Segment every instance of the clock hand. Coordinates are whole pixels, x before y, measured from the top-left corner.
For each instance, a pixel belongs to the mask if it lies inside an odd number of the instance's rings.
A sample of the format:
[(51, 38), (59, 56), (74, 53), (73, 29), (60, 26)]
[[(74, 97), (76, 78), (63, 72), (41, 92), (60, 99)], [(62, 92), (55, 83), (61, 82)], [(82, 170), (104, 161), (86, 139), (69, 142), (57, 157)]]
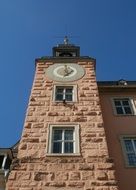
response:
[(72, 68), (69, 72), (70, 75), (73, 71)]
[(64, 74), (68, 74), (68, 68), (66, 64), (64, 67)]
[(69, 66), (68, 68), (66, 64), (64, 67), (64, 76), (66, 76), (72, 73), (73, 71)]

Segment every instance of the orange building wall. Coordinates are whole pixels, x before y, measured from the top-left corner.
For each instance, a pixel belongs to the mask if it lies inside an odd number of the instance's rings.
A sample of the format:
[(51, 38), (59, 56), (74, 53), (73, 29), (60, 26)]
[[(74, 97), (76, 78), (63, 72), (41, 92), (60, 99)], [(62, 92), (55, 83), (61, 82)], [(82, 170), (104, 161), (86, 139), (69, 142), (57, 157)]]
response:
[(101, 92), (100, 96), (102, 111), (104, 122), (105, 129), (107, 137), (109, 153), (111, 158), (113, 158), (115, 162), (116, 174), (119, 186), (119, 190), (136, 190), (136, 168), (133, 168), (126, 166), (125, 159), (124, 157), (120, 139), (121, 135), (132, 135), (136, 136), (136, 116), (118, 116), (114, 114), (114, 112), (111, 100), (112, 97), (131, 97), (135, 100), (133, 101), (136, 102), (136, 93), (123, 93), (123, 90), (122, 93), (118, 93), (114, 92), (115, 93), (109, 93), (105, 94)]

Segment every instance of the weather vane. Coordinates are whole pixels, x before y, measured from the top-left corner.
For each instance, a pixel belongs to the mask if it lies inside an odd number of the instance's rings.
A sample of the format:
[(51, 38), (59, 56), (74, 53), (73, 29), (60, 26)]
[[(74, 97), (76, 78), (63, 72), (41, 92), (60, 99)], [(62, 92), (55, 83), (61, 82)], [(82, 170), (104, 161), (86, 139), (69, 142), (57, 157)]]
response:
[(68, 36), (65, 36), (64, 39), (64, 44), (67, 45), (69, 44), (69, 41)]
[(69, 42), (69, 38), (76, 38), (80, 36), (71, 36), (65, 35), (64, 37), (62, 36), (53, 36), (56, 38), (63, 38), (64, 40), (63, 39), (64, 45), (69, 45), (70, 43)]

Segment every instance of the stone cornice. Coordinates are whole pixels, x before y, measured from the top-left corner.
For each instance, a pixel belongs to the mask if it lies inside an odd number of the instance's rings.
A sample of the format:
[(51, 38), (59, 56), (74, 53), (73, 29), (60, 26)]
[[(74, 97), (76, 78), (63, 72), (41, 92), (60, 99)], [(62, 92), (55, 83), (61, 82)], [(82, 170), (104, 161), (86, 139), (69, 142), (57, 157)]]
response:
[(46, 56), (48, 57), (43, 57), (35, 59), (36, 64), (38, 62), (44, 62), (48, 61), (59, 62), (57, 61), (62, 62), (71, 62), (84, 61), (84, 60), (87, 61), (96, 62), (96, 59), (92, 58), (88, 56), (73, 57), (60, 57)]
[(136, 85), (130, 86), (102, 86), (98, 84), (98, 88), (100, 93), (124, 93), (135, 92), (136, 94)]

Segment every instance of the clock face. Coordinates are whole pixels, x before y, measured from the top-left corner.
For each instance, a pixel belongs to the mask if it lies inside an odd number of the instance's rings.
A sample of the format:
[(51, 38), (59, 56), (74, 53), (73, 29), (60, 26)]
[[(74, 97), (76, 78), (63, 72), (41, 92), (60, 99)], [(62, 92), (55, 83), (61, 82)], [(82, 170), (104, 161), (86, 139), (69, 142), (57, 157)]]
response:
[(57, 63), (55, 64), (50, 66), (46, 71), (46, 73), (47, 77), (48, 77), (53, 80), (58, 81), (66, 82), (70, 81), (74, 81), (80, 79), (85, 74), (85, 70), (79, 65), (74, 63)]

